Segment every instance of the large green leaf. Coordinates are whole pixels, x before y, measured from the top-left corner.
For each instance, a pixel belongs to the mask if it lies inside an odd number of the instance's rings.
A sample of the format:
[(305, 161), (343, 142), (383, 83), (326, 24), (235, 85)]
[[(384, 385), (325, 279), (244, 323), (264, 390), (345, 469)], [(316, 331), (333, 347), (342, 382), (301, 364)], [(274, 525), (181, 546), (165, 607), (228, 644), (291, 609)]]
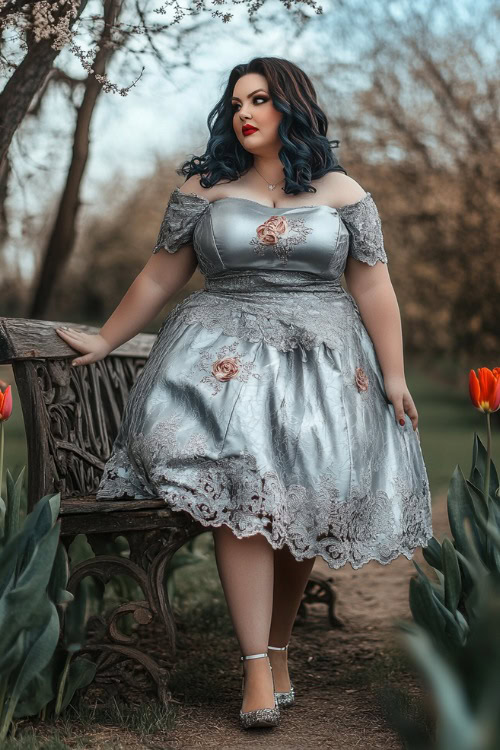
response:
[(43, 607), (47, 610), (44, 615), (46, 621), (41, 628), (26, 631), (25, 658), (23, 663), (18, 672), (13, 686), (10, 690), (9, 702), (0, 734), (0, 739), (4, 738), (11, 721), (18, 702), (24, 690), (34, 678), (38, 674), (45, 668), (50, 661), (56, 648), (59, 636), (59, 617), (55, 605), (46, 597)]
[(55, 685), (56, 679), (55, 670), (55, 660), (52, 658), (45, 667), (40, 672), (36, 674), (24, 689), (16, 705), (13, 718), (17, 719), (38, 714), (55, 696)]
[(49, 611), (49, 616), (45, 625), (40, 629), (29, 631), (29, 649), (27, 653), (26, 659), (18, 675), (12, 691), (12, 696), (17, 700), (25, 688), (29, 683), (33, 677), (46, 667), (53, 655), (57, 645), (59, 634), (59, 617), (55, 605), (47, 599), (46, 606)]
[(2, 648), (7, 648), (17, 636), (20, 629), (41, 627), (46, 610), (41, 604), (47, 599), (47, 588), (58, 543), (60, 530), (60, 522), (50, 529), (50, 530), (37, 546), (30, 562), (23, 572), (17, 583), (16, 587), (0, 598), (0, 644)]
[[(484, 478), (486, 474), (487, 456), (487, 450), (480, 439), (476, 432), (474, 435), (474, 442), (473, 457), (472, 474), (474, 474), (474, 468), (478, 471), (483, 480), (479, 485), (482, 489), (484, 486)], [(499, 480), (497, 471), (494, 463), (490, 455), (490, 476), (489, 495), (495, 501), (495, 492), (499, 485)], [(473, 476), (471, 476), (471, 481), (474, 481)]]
[(403, 636), (417, 665), (426, 677), (430, 685), (438, 707), (437, 725), (436, 727), (437, 747), (452, 750), (478, 750), (483, 747), (482, 740), (482, 728), (475, 720), (470, 708), (466, 694), (457, 676), (443, 658), (441, 654), (434, 646), (428, 635), (421, 629), (416, 633), (408, 633)]
[(10, 539), (0, 553), (0, 596), (17, 582), (17, 579), (31, 559), (36, 546), (56, 522), (60, 503), (60, 493), (54, 495), (46, 495), (36, 504), (33, 510), (25, 519), (21, 530)]
[(2, 640), (0, 637), (0, 675), (7, 677), (22, 662), (24, 650), (24, 632), (22, 631), (17, 634), (17, 637), (13, 643), (8, 647), (3, 647)]
[(474, 515), (473, 505), (468, 486), (459, 466), (457, 465), (452, 475), (449, 486), (447, 499), (448, 517), (456, 548), (465, 555), (468, 548), (468, 542), (465, 535), (464, 524), (464, 520), (468, 518), (471, 522), (474, 538), (477, 548), (481, 546)]

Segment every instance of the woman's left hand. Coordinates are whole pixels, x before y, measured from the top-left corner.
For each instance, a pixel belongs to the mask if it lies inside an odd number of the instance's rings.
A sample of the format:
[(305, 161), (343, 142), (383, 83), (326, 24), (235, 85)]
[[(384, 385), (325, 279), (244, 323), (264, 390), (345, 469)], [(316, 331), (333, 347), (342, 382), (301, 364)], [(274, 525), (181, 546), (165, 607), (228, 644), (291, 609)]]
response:
[(396, 423), (401, 424), (400, 420), (405, 421), (405, 412), (409, 415), (414, 431), (417, 431), (418, 419), (418, 413), (411, 395), (406, 384), (405, 379), (398, 376), (390, 376), (384, 378), (384, 386), (387, 397), (392, 403), (394, 407)]

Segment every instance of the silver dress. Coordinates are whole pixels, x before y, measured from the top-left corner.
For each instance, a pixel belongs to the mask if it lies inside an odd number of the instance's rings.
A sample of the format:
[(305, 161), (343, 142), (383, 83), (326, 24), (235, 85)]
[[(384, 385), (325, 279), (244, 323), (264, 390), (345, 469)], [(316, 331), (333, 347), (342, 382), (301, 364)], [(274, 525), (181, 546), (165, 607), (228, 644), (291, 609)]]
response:
[(383, 376), (373, 345), (355, 301), (340, 283), (348, 255), (372, 266), (378, 261), (387, 263), (379, 214), (371, 194), (339, 209), (323, 205), (273, 209), (251, 200), (231, 197), (209, 202), (207, 198), (173, 189), (153, 252), (173, 252), (192, 242), (206, 286), (190, 294), (166, 315), (145, 365), (131, 389), (111, 455), (105, 465), (96, 499), (161, 498), (174, 510), (185, 511), (206, 527), (229, 526), (239, 538), (261, 533), (275, 549), (287, 545), (297, 561), (320, 555), (332, 569), (349, 562), (356, 569), (373, 559), (385, 565), (402, 553), (410, 560), (417, 546), (426, 546), (432, 535), (430, 490), (418, 433), (406, 414), (404, 428), (396, 422), (394, 408), (384, 390)]

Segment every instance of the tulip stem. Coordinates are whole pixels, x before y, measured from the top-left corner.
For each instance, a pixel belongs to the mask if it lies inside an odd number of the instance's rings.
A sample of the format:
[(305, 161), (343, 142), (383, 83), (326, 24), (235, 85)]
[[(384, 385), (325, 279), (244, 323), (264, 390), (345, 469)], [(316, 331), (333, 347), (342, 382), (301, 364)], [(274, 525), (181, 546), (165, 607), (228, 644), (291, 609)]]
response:
[(484, 486), (484, 494), (486, 503), (489, 505), (489, 494), (490, 472), (491, 443), (491, 414), (489, 411), (486, 413), (487, 425), (487, 447), (486, 468)]

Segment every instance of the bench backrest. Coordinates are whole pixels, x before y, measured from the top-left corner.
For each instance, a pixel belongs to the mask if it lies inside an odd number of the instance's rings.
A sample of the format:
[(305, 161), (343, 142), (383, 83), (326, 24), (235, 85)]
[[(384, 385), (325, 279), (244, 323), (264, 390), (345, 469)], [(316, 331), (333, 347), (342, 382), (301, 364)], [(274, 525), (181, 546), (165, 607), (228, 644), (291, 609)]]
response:
[(61, 499), (78, 498), (90, 501), (94, 500), (105, 462), (109, 457), (130, 390), (145, 363), (156, 338), (156, 334), (140, 334), (116, 349), (106, 358), (90, 365), (71, 367), (71, 360), (80, 354), (68, 346), (54, 329), (63, 325), (95, 335), (100, 329), (66, 322), (0, 317), (0, 364), (11, 363), (22, 406), (26, 432), (28, 455), (28, 513), (41, 497), (50, 493), (61, 492)]

